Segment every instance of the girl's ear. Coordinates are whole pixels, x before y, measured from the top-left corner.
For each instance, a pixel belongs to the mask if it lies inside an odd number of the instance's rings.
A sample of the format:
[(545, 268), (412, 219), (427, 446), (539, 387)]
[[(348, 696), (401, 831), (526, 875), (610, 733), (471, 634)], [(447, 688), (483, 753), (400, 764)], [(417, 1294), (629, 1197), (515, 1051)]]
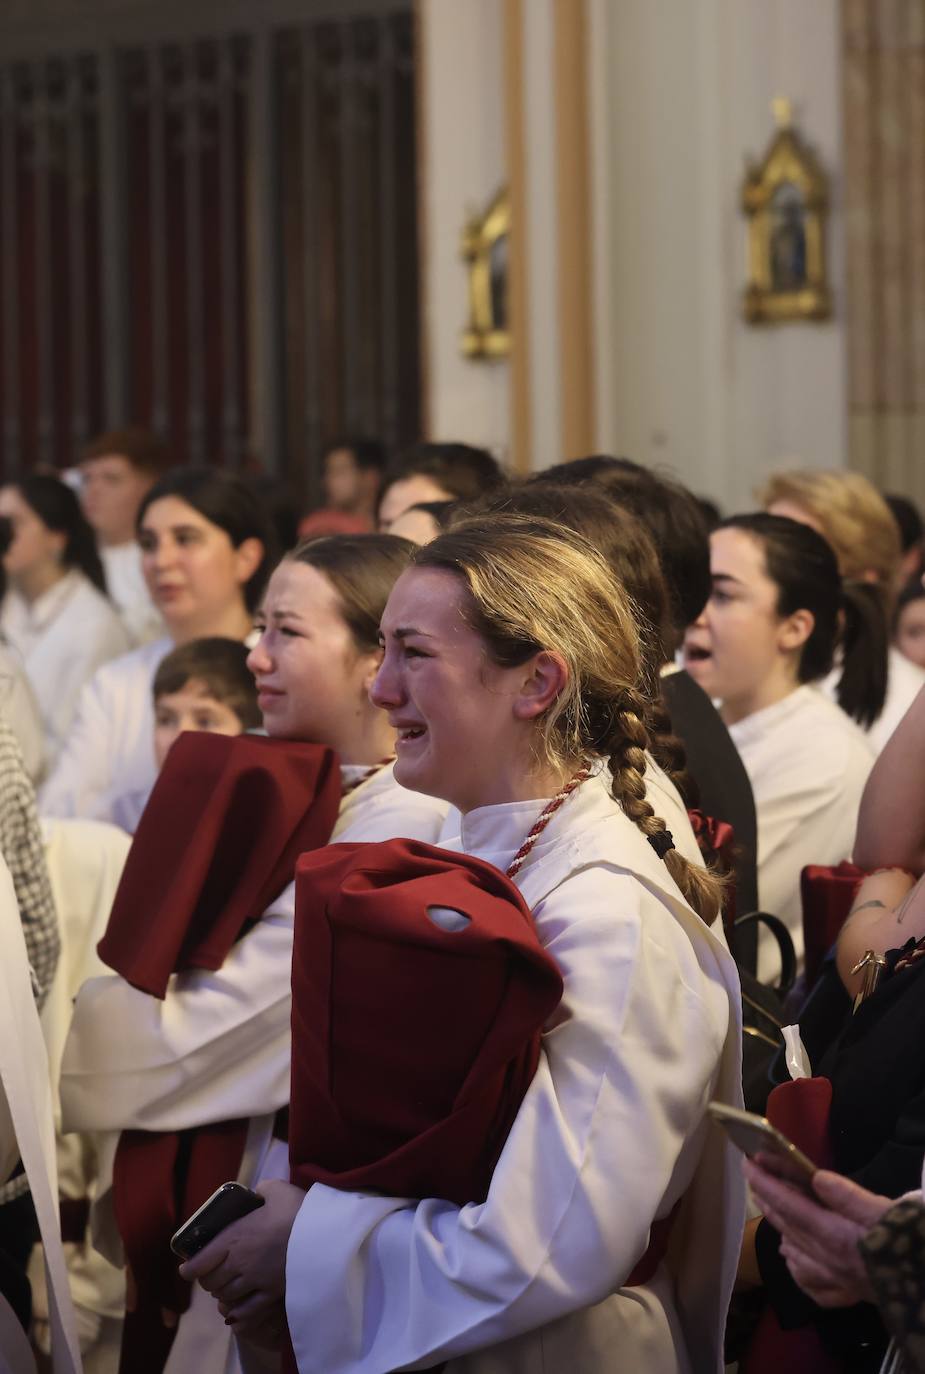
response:
[(793, 651), (801, 649), (811, 636), (815, 627), (815, 618), (810, 610), (800, 609), (787, 616), (781, 623), (778, 632), (780, 647), (788, 651)]
[(523, 720), (535, 719), (544, 714), (565, 689), (569, 680), (569, 669), (563, 657), (555, 651), (542, 650), (525, 666), (522, 684), (513, 702), (513, 713), (516, 719)]
[(368, 695), (377, 676), (384, 657), (384, 650), (381, 646), (362, 655), (362, 660), (364, 667), (362, 682), (363, 692)]
[(256, 572), (264, 555), (264, 544), (254, 536), (244, 540), (235, 549), (235, 569), (239, 585), (244, 586)]

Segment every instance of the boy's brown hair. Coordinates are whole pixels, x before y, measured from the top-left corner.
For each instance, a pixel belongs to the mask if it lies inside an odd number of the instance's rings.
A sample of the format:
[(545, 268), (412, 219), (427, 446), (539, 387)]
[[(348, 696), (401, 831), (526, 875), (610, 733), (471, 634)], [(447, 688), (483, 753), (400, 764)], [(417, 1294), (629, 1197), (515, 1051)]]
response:
[(262, 727), (262, 717), (258, 706), (255, 680), (246, 665), (248, 650), (242, 642), (222, 637), (208, 637), (193, 640), (174, 649), (160, 662), (154, 677), (152, 691), (155, 705), (160, 697), (181, 691), (192, 679), (202, 683), (211, 697), (229, 707), (238, 716), (244, 730)]

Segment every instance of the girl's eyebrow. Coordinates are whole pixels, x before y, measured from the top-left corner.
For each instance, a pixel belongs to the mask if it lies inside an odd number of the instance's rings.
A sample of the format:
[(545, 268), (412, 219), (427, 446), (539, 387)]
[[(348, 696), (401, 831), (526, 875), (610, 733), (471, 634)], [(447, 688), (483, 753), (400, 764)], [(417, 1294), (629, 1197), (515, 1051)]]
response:
[(435, 637), (430, 633), (412, 626), (403, 627), (399, 626), (392, 631), (393, 637), (400, 640), (410, 636), (418, 636), (430, 638)]
[(300, 619), (304, 619), (303, 614), (298, 610), (285, 607), (275, 609), (271, 614), (265, 609), (258, 610), (257, 615), (264, 619), (272, 619), (277, 621), (288, 618)]

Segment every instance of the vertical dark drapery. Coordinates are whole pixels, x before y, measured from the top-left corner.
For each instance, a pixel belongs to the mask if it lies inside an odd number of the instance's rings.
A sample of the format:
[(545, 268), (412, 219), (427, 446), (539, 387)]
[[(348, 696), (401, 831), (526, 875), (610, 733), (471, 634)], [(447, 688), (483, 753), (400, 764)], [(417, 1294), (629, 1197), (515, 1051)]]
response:
[(6, 475), (39, 463), (65, 466), (88, 437), (108, 425), (139, 421), (170, 437), (181, 459), (263, 469), (288, 479), (302, 499), (316, 496), (319, 454), (328, 438), (348, 430), (379, 434), (394, 446), (417, 438), (420, 417), (413, 21), (409, 7), (378, 5), (372, 14), (343, 3), (294, 26), (265, 17), (259, 29), (193, 38), (162, 32), (142, 41), (108, 41), (105, 33), (79, 51), (0, 61), (0, 454)]

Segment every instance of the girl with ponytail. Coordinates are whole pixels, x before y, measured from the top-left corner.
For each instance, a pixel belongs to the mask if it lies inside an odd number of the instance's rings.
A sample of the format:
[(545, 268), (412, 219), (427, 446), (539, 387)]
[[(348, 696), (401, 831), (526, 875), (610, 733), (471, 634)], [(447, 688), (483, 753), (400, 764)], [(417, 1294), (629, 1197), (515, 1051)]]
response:
[[(541, 518), (495, 515), (463, 521), (420, 550), (394, 587), (381, 623), (385, 656), (371, 693), (397, 732), (396, 776), (406, 787), (447, 800), (463, 813), (458, 857), (487, 862), (517, 885), (540, 943), (564, 981), (562, 1000), (545, 1022), (534, 1073), (482, 1196), (460, 1205), (447, 1192), (416, 1199), (314, 1184), (307, 1193), (289, 1184), (266, 1185), (264, 1208), (236, 1224), (186, 1269), (213, 1292), (242, 1336), (250, 1334), (282, 1295), (299, 1374), (342, 1374), (440, 1366), (449, 1374), (572, 1368), (595, 1374), (613, 1369), (722, 1371), (724, 1318), (738, 1256), (744, 1204), (739, 1162), (704, 1118), (707, 1100), (741, 1101), (739, 995), (735, 964), (711, 928), (721, 889), (712, 873), (683, 859), (645, 790), (649, 733), (635, 611), (605, 562), (582, 537)], [(450, 1064), (464, 1029), (449, 1016), (417, 1054), (442, 1052)]]
[(863, 474), (837, 470), (804, 470), (773, 474), (759, 497), (769, 513), (791, 518), (818, 531), (833, 548), (844, 584), (844, 630), (831, 672), (823, 684), (826, 691), (865, 731), (878, 754), (924, 684), (925, 674), (889, 644), (902, 552), (898, 523), (884, 498)]
[[(855, 588), (844, 590), (833, 551), (824, 538), (809, 526), (781, 516), (758, 513), (726, 519), (711, 536), (712, 591), (706, 607), (684, 638), (684, 662), (691, 675), (716, 700), (750, 777), (757, 812), (759, 906), (783, 918), (802, 957), (800, 874), (806, 863), (834, 865), (851, 855), (861, 794), (873, 761), (872, 749), (857, 726), (818, 689), (831, 668), (842, 622), (846, 625), (842, 672), (864, 700), (865, 660), (872, 656), (878, 622), (867, 619)], [(768, 979), (776, 974), (769, 944), (759, 946), (759, 976)]]

